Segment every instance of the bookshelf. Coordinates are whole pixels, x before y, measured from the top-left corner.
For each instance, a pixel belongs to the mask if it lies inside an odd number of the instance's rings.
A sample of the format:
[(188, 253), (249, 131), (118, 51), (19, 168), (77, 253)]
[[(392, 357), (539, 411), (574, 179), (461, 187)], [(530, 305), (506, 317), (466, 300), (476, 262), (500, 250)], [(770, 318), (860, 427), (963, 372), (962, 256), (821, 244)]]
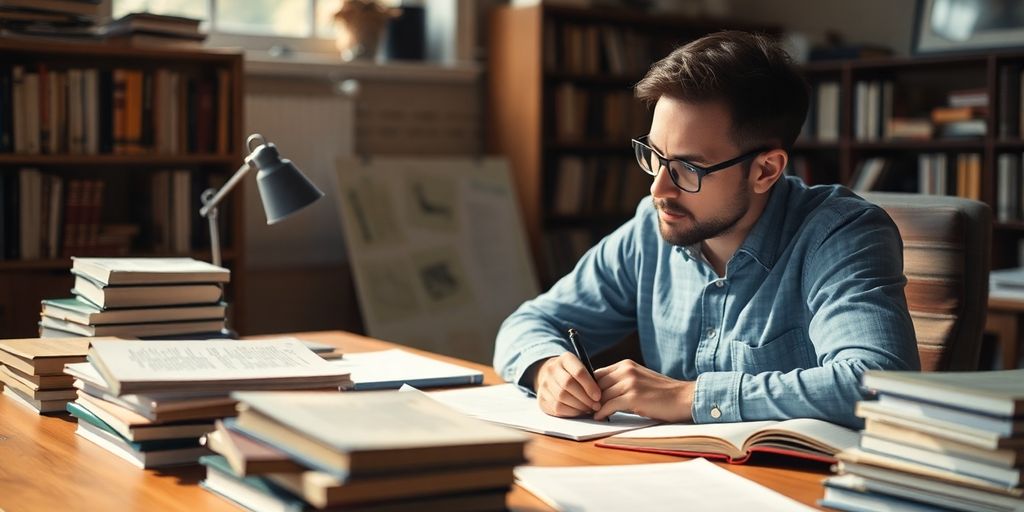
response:
[[(199, 195), (205, 188), (222, 184), (242, 164), (242, 57), (239, 52), (140, 47), (79, 42), (72, 43), (37, 39), (0, 38), (0, 184), (3, 206), (0, 210), (0, 332), (5, 337), (35, 337), (41, 299), (69, 296), (72, 284), (70, 256), (188, 256), (209, 261), (210, 253), (206, 220), (198, 217)], [(235, 271), (227, 288), (230, 326), (239, 331), (245, 330), (234, 319), (243, 318), (243, 199), (237, 190), (221, 213), (222, 252), (225, 265)]]
[(632, 96), (632, 86), (643, 77), (650, 64), (678, 46), (710, 32), (728, 28), (776, 32), (764, 27), (746, 26), (726, 20), (698, 19), (609, 8), (591, 9), (541, 4), (527, 7), (502, 6), (493, 10), (490, 21), (488, 103), (491, 130), (487, 133), (489, 149), (509, 157), (533, 256), (543, 288), (568, 272), (586, 249), (631, 217), (640, 199), (649, 194), (650, 180), (636, 165), (629, 140), (648, 132), (651, 113)]
[[(836, 183), (854, 185), (871, 160), (884, 160), (885, 171), (870, 189), (921, 193), (934, 184), (936, 175), (945, 174), (944, 193), (976, 198), (992, 207), (996, 221), (993, 236), (992, 269), (1024, 265), (1024, 170), (1021, 163), (1024, 158), (1024, 116), (1021, 72), (1024, 67), (1024, 52), (900, 58), (884, 58), (837, 62), (813, 62), (802, 68), (812, 88), (812, 107), (803, 133), (794, 148), (792, 171), (812, 183)], [(831, 104), (826, 119), (835, 118), (839, 134), (833, 139), (818, 137), (822, 111), (821, 84), (835, 83), (839, 96)], [(935, 116), (940, 115), (966, 115), (960, 120), (974, 122), (984, 132), (950, 137)], [(897, 133), (890, 119), (909, 119), (929, 127), (927, 136), (911, 136), (913, 130)], [(969, 92), (985, 97), (985, 105), (958, 111), (950, 102), (971, 103)], [(880, 83), (881, 94), (876, 98), (860, 84)], [(974, 168), (959, 169), (959, 161), (973, 161)]]

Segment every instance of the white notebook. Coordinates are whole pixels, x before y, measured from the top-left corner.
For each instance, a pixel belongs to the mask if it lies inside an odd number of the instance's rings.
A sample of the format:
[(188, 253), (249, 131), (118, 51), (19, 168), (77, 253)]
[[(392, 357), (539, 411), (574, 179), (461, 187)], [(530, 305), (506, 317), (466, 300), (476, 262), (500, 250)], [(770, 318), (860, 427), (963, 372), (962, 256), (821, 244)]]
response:
[(398, 349), (380, 351), (355, 353), (346, 353), (342, 359), (332, 360), (329, 364), (349, 372), (354, 385), (355, 390), (399, 389), (404, 383), (419, 388), (479, 384), (483, 383), (483, 373), (466, 367), (440, 361)]
[(607, 436), (656, 424), (654, 420), (630, 414), (616, 413), (611, 416), (609, 421), (598, 421), (582, 418), (578, 419), (562, 418), (551, 416), (541, 411), (535, 399), (522, 392), (518, 387), (512, 384), (432, 392), (427, 395), (442, 403), (465, 414), (495, 423), (528, 431), (578, 441), (583, 441)]
[(792, 511), (809, 511), (813, 509), (779, 493), (746, 479), (703, 459), (699, 458), (683, 462), (608, 466), (564, 467), (546, 467), (520, 466), (515, 469), (517, 484), (557, 510), (568, 511), (685, 511), (689, 512), (706, 511), (755, 510), (759, 512)]

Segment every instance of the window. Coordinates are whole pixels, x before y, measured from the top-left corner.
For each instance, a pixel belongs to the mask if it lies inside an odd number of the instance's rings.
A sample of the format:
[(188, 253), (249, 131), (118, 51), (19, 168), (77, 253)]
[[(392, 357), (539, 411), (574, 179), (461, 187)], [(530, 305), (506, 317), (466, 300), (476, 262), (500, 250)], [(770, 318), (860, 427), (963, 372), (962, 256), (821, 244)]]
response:
[[(149, 12), (157, 14), (184, 16), (203, 20), (201, 27), (208, 35), (207, 44), (211, 46), (230, 46), (259, 51), (283, 46), (297, 52), (318, 52), (335, 53), (334, 39), (335, 35), (333, 16), (343, 0), (111, 0), (111, 17), (116, 19), (133, 12)], [(456, 32), (464, 25), (472, 31), (472, 22), (475, 17), (474, 0), (424, 0), (419, 4), (442, 13), (443, 25), (434, 28), (457, 40)], [(388, 6), (401, 6), (401, 0), (381, 0)]]
[[(112, 0), (112, 18), (116, 19), (130, 13), (144, 11), (159, 14), (182, 16), (200, 19), (206, 22), (208, 32), (265, 37), (276, 36), (297, 38), (334, 39), (333, 15), (340, 8), (341, 0)], [(384, 3), (398, 6), (400, 0), (390, 0)]]

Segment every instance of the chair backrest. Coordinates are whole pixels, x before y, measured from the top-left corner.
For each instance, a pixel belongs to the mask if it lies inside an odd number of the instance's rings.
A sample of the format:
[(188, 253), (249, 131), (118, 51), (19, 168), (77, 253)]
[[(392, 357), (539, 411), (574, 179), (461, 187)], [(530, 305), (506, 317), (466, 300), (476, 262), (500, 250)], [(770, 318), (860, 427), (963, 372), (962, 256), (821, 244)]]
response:
[(922, 370), (977, 370), (987, 307), (991, 244), (992, 218), (991, 209), (984, 203), (958, 197), (874, 192), (861, 194), (865, 199), (884, 208), (898, 227), (904, 243), (904, 272), (908, 279), (906, 294), (916, 333)]

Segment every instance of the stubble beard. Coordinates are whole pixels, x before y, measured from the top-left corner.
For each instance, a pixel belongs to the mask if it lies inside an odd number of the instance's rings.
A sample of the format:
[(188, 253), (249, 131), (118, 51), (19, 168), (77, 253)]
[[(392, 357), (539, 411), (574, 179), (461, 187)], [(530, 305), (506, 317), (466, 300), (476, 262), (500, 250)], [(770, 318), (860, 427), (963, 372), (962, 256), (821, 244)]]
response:
[(686, 247), (726, 234), (732, 230), (747, 212), (750, 206), (749, 190), (741, 188), (733, 207), (719, 216), (702, 221), (697, 221), (690, 212), (678, 205), (670, 203), (666, 200), (653, 200), (656, 210), (666, 209), (670, 213), (682, 215), (691, 222), (686, 226), (673, 226), (667, 223), (659, 217), (659, 231), (664, 240), (671, 245)]

